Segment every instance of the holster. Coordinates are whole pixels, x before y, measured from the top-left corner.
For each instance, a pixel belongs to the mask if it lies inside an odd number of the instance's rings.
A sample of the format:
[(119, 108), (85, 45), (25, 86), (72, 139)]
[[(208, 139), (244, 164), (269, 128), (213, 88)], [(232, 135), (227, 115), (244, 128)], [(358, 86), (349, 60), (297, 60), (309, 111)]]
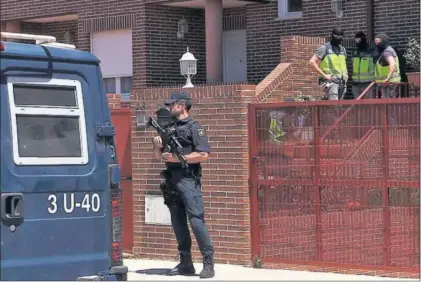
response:
[(175, 203), (176, 201), (176, 192), (171, 189), (167, 186), (166, 182), (170, 180), (170, 173), (168, 170), (164, 170), (161, 172), (161, 176), (165, 179), (160, 185), (160, 189), (164, 199), (164, 204), (168, 206), (169, 207)]
[(172, 203), (172, 198), (168, 188), (164, 181), (160, 185), (160, 189), (164, 199), (164, 204), (168, 206)]

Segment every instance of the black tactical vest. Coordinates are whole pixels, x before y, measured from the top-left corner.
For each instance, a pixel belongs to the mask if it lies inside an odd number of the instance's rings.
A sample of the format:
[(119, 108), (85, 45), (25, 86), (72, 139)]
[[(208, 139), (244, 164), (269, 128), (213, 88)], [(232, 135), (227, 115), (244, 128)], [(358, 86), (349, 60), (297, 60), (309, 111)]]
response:
[(177, 122), (175, 125), (175, 134), (178, 140), (182, 146), (183, 148), (183, 154), (186, 155), (192, 153), (193, 151), (194, 146), (192, 137), (191, 126), (196, 122), (192, 120), (187, 121), (189, 122)]
[[(178, 140), (183, 148), (183, 155), (187, 155), (193, 152), (194, 146), (191, 128), (192, 125), (196, 123), (194, 120), (190, 119), (187, 121), (177, 121), (174, 126), (175, 135)], [(181, 164), (177, 163), (166, 163), (166, 166), (171, 169), (177, 170), (182, 169)], [(200, 164), (189, 164), (190, 169), (197, 175), (200, 170)]]

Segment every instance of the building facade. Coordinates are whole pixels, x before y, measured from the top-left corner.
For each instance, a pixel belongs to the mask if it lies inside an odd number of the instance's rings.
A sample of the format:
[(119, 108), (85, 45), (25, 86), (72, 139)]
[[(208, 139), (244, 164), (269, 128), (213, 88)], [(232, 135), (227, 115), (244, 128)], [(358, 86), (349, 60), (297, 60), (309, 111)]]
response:
[[(108, 93), (129, 93), (134, 87), (134, 102), (148, 105), (150, 112), (172, 92), (181, 89), (173, 84), (181, 85), (186, 81), (179, 73), (179, 60), (188, 47), (198, 60), (198, 73), (193, 79), (193, 84), (232, 82), (236, 84), (207, 87), (197, 87), (190, 92), (195, 102), (193, 114), (206, 128), (216, 154), (204, 169), (204, 195), (208, 222), (215, 245), (217, 262), (248, 264), (252, 261), (250, 212), (251, 208), (250, 192), (247, 106), (250, 101), (272, 102), (298, 93), (314, 95), (315, 80), (307, 63), (312, 51), (324, 40), (316, 37), (327, 37), (334, 26), (342, 26), (347, 38), (352, 38), (357, 31), (363, 30), (372, 35), (379, 32), (387, 32), (398, 50), (403, 51), (410, 35), (419, 39), (420, 27), (420, 0), (361, 0), (345, 1), (323, 0), (269, 0), (265, 1), (211, 0), (174, 1), (162, 0), (99, 0), (93, 1), (71, 0), (1, 0), (1, 29), (6, 31), (53, 35), (61, 42), (74, 43), (78, 48), (93, 52), (101, 61), (102, 71)], [(151, 258), (174, 258), (176, 244), (171, 227), (150, 222), (145, 210), (158, 186), (161, 167), (151, 154), (151, 138), (153, 132), (135, 128), (133, 119), (130, 157), (133, 179), (133, 219), (134, 253)], [(276, 241), (271, 252), (289, 255)], [(302, 248), (308, 248), (308, 237), (302, 236)], [(110, 104), (118, 104), (119, 95), (113, 95)], [(291, 269), (313, 269), (306, 266), (292, 265)], [(242, 85), (238, 82), (258, 83), (264, 80), (260, 85)], [(342, 243), (343, 253), (347, 254), (348, 246)], [(343, 3), (342, 7), (335, 8), (332, 3)], [(360, 259), (358, 254), (348, 260)], [(332, 253), (342, 253), (332, 247)], [(194, 256), (200, 257), (196, 247)], [(280, 235), (267, 233), (272, 238)], [(338, 238), (351, 238), (346, 234)]]
[(338, 1), (334, 0), (315, 1), (309, 0), (248, 0), (146, 0), (142, 1), (126, 0), (91, 1), (71, 0), (28, 0), (21, 3), (15, 0), (3, 0), (1, 12), (2, 30), (54, 35), (62, 42), (75, 43), (78, 48), (91, 51), (100, 58), (108, 93), (128, 93), (132, 87), (142, 88), (152, 86), (180, 84), (185, 81), (179, 72), (179, 60), (188, 47), (198, 60), (198, 73), (193, 79), (194, 84), (210, 83), (239, 82), (257, 83), (267, 76), (279, 63), (281, 55), (280, 37), (286, 35), (327, 36), (333, 27), (340, 26), (345, 30), (345, 37), (352, 38), (356, 31), (362, 30), (372, 34), (386, 31), (391, 38), (393, 46), (403, 50), (410, 36), (419, 39), (420, 29), (420, 0), (393, 0), (389, 1), (375, 0)]

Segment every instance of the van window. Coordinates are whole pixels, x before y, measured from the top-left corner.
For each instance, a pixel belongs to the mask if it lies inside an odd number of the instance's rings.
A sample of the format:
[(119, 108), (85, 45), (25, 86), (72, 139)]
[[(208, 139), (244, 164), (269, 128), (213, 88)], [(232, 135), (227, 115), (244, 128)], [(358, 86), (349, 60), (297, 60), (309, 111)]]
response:
[(8, 86), (11, 120), (14, 160), (17, 165), (49, 165), (72, 164), (87, 164), (88, 158), (85, 119), (82, 91), (80, 82), (73, 80), (53, 79), (47, 82), (33, 82), (14, 80), (8, 81)]

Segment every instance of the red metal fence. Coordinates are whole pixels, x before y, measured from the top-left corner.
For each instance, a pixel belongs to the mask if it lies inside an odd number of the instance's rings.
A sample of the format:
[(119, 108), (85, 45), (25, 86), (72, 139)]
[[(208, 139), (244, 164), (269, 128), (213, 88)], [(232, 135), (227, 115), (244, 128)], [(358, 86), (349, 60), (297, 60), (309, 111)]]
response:
[(252, 248), (253, 256), (258, 257), (264, 262), (318, 265), (359, 269), (371, 269), (412, 272), (419, 273), (420, 259), (420, 217), (420, 98), (407, 98), (403, 99), (378, 99), (265, 104), (249, 104), (250, 168), (251, 180)]

